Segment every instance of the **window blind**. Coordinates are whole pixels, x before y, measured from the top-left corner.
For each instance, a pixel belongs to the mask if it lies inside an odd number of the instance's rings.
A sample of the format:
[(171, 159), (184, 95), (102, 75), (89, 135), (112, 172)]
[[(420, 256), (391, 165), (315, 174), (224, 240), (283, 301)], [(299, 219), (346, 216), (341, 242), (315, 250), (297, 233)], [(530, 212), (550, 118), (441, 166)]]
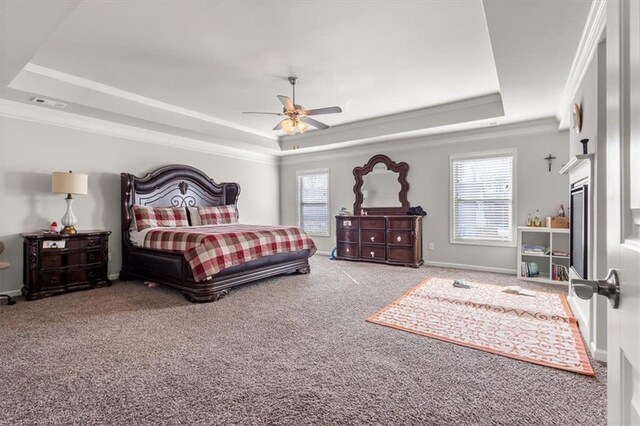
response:
[(500, 156), (452, 159), (453, 203), (453, 230), (452, 235), (454, 241), (484, 241), (509, 243), (513, 241), (513, 155), (498, 155)]
[(329, 235), (328, 185), (328, 172), (309, 172), (298, 175), (297, 189), (298, 193), (298, 223), (300, 227), (310, 234)]

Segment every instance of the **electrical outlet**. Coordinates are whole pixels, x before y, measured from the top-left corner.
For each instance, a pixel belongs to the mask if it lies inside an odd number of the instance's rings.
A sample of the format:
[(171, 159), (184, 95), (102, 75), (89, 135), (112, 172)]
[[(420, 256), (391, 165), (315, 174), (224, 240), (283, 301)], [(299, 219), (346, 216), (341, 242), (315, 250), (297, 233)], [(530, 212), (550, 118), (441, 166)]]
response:
[(433, 243), (429, 243), (428, 245), (428, 249), (430, 250), (434, 250), (435, 248), (435, 244)]

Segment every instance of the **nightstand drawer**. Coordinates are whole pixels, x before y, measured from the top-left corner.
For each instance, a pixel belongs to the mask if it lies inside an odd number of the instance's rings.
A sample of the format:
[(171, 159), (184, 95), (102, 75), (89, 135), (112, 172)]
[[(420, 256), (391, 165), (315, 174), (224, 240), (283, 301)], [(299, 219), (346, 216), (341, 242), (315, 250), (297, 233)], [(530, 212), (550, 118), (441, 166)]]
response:
[(92, 250), (92, 251), (65, 253), (49, 253), (43, 254), (41, 269), (46, 270), (57, 269), (65, 267), (73, 267), (101, 263), (103, 259), (102, 250)]
[(91, 248), (100, 247), (103, 240), (103, 238), (99, 237), (91, 237), (93, 238), (81, 239), (70, 239), (67, 243), (67, 248), (72, 249), (84, 249)]
[(87, 283), (104, 279), (102, 269), (101, 267), (92, 267), (94, 268), (73, 269), (61, 272), (51, 272), (49, 273), (45, 272), (41, 273), (40, 282), (43, 289), (60, 287), (61, 286), (71, 286), (75, 284)]

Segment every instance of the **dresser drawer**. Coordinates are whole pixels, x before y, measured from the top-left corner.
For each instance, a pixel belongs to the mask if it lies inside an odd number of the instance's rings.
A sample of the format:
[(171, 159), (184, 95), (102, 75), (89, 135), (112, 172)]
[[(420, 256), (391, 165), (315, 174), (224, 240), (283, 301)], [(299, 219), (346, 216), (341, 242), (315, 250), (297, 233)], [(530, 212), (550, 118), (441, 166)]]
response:
[(415, 259), (414, 258), (414, 247), (408, 247), (388, 246), (387, 259), (391, 262), (409, 263), (413, 263)]
[(80, 239), (70, 239), (67, 243), (67, 249), (83, 249), (96, 247), (100, 247), (102, 243), (103, 239), (100, 237), (92, 237), (94, 238)]
[(362, 229), (361, 232), (361, 240), (363, 244), (385, 244), (385, 232), (382, 230), (366, 230)]
[(386, 258), (385, 254), (386, 249), (384, 245), (366, 245), (362, 244), (362, 259), (368, 259), (383, 260)]
[(412, 231), (389, 231), (389, 242), (388, 240), (389, 245), (413, 245), (413, 238)]
[(83, 283), (105, 279), (102, 267), (92, 267), (94, 268), (80, 269), (75, 269), (59, 272), (45, 272), (41, 273), (40, 282), (41, 286), (43, 289)]
[(354, 243), (358, 242), (358, 236), (359, 232), (358, 229), (345, 228), (341, 228), (337, 230), (337, 241), (342, 242), (350, 242)]
[(359, 218), (356, 218), (351, 217), (347, 218), (337, 218), (337, 228), (343, 228), (358, 229), (359, 227)]
[(64, 267), (70, 267), (87, 265), (99, 263), (103, 262), (103, 255), (101, 250), (94, 250), (92, 251), (65, 253), (46, 253), (42, 255), (42, 263), (41, 268), (44, 270), (58, 269)]
[(414, 218), (396, 218), (391, 216), (387, 218), (388, 222), (388, 229), (403, 230), (412, 230), (413, 228)]
[(343, 257), (358, 258), (359, 256), (358, 243), (338, 243), (337, 248), (337, 256)]
[(364, 229), (385, 229), (385, 221), (384, 217), (362, 217), (361, 220), (361, 228)]

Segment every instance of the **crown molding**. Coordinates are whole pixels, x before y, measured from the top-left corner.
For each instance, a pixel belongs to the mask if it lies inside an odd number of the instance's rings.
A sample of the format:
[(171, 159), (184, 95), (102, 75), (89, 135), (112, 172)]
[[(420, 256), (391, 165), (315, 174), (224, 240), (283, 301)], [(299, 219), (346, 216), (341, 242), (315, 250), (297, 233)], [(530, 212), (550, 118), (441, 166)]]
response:
[(593, 0), (588, 14), (586, 23), (562, 95), (556, 111), (556, 117), (560, 123), (560, 129), (568, 129), (569, 109), (573, 100), (584, 77), (591, 61), (595, 54), (599, 43), (603, 36), (606, 22), (606, 0)]
[(428, 107), (361, 120), (337, 125), (321, 131), (312, 131), (292, 136), (281, 136), (280, 141), (281, 148), (286, 151), (291, 151), (293, 147), (298, 144), (305, 147), (320, 147), (340, 143), (349, 143), (355, 141), (372, 142), (377, 139), (386, 138), (402, 133), (411, 132), (417, 132), (427, 129), (505, 116), (501, 93), (490, 94)]
[(274, 155), (255, 152), (230, 147), (222, 144), (174, 135), (153, 130), (146, 129), (71, 113), (4, 99), (0, 99), (0, 116), (50, 125), (114, 137), (121, 138), (210, 154), (226, 157), (246, 160), (274, 165), (280, 164), (278, 158)]
[(31, 63), (28, 63), (23, 70), (79, 87), (141, 104), (154, 108), (177, 114), (237, 130), (272, 140), (278, 140), (277, 136), (224, 120), (202, 113), (143, 96), (111, 86), (87, 79)]
[(292, 154), (280, 157), (281, 166), (296, 164), (300, 164), (322, 160), (330, 160), (339, 157), (369, 155), (383, 152), (385, 153), (407, 151), (444, 145), (460, 143), (539, 134), (555, 134), (559, 133), (557, 120), (553, 117), (508, 124), (493, 127), (468, 130), (435, 135), (428, 135), (405, 139), (393, 140), (393, 145), (386, 141), (376, 143), (308, 153)]

